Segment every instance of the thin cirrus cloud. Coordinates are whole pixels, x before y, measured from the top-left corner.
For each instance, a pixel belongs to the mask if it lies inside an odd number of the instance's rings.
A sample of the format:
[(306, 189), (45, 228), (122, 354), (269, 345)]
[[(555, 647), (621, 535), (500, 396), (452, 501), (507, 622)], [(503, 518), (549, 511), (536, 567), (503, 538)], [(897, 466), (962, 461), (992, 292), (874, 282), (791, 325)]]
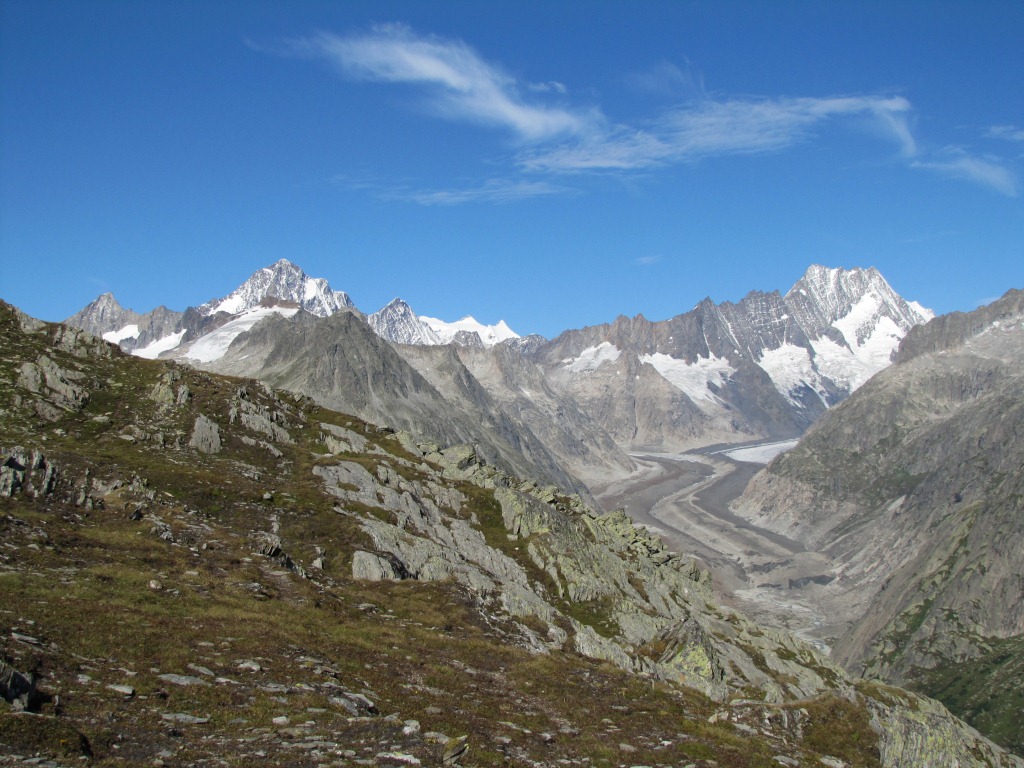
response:
[(708, 101), (671, 110), (654, 123), (643, 129), (621, 126), (601, 136), (532, 153), (523, 157), (522, 164), (530, 170), (571, 171), (642, 169), (664, 164), (696, 161), (708, 157), (732, 154), (753, 154), (777, 151), (808, 139), (815, 129), (832, 120), (847, 118), (867, 118), (874, 129), (896, 143), (902, 156), (912, 156), (917, 152), (916, 143), (908, 126), (909, 102), (900, 97), (835, 97), (830, 98), (749, 99), (718, 102)]
[(331, 180), (334, 185), (348, 189), (368, 192), (378, 199), (387, 202), (411, 202), (426, 206), (449, 206), (475, 202), (509, 203), (528, 198), (556, 195), (568, 195), (579, 193), (577, 189), (544, 181), (534, 180), (494, 178), (479, 184), (447, 188), (420, 189), (405, 183), (396, 184), (377, 179), (339, 174)]
[(912, 166), (932, 171), (947, 177), (969, 181), (989, 187), (1009, 197), (1018, 195), (1018, 183), (1015, 175), (998, 161), (972, 156), (958, 149), (944, 151), (933, 158), (912, 161)]
[[(429, 111), (444, 118), (506, 130), (522, 144), (512, 159), (520, 173), (556, 175), (642, 171), (729, 155), (752, 155), (777, 152), (814, 139), (832, 124), (864, 127), (895, 148), (895, 158), (906, 166), (981, 185), (1011, 197), (1018, 193), (1017, 177), (998, 157), (975, 157), (963, 150), (923, 151), (912, 132), (913, 106), (902, 96), (855, 95), (851, 96), (712, 99), (693, 75), (664, 62), (634, 87), (686, 89), (694, 98), (645, 122), (611, 124), (597, 107), (581, 108), (549, 103), (553, 94), (564, 103), (568, 91), (561, 82), (522, 83), (460, 41), (420, 35), (403, 24), (376, 25), (366, 32), (343, 35), (321, 33), (288, 42), (282, 53), (326, 61), (348, 79), (408, 85), (422, 89)], [(450, 205), (475, 201), (498, 202), (577, 191), (543, 182), (512, 178), (460, 189), (415, 191), (403, 188), (378, 191), (379, 196), (431, 205)], [(986, 136), (1018, 141), (1022, 133), (1013, 126), (994, 126)]]
[(996, 125), (989, 128), (984, 136), (991, 138), (996, 138), (1011, 141), (1024, 142), (1024, 130), (1012, 125)]
[(641, 256), (634, 259), (634, 263), (639, 266), (650, 266), (662, 262), (664, 258), (660, 255), (648, 255), (646, 256)]
[(542, 196), (570, 194), (572, 189), (540, 181), (520, 181), (500, 179), (495, 179), (475, 187), (429, 190), (412, 190), (402, 191), (393, 189), (382, 193), (383, 197), (406, 200), (428, 206), (447, 206), (473, 202), (509, 203), (514, 201)]
[[(404, 24), (375, 25), (368, 33), (343, 36), (323, 33), (291, 42), (291, 53), (327, 60), (347, 77), (378, 82), (417, 84), (427, 89), (430, 107), (441, 116), (505, 128), (524, 141), (541, 141), (560, 136), (585, 134), (601, 117), (589, 110), (572, 111), (563, 107), (529, 103), (521, 96), (519, 85), (514, 78), (484, 60), (464, 42), (417, 35)], [(562, 83), (526, 84), (532, 93), (565, 92)]]

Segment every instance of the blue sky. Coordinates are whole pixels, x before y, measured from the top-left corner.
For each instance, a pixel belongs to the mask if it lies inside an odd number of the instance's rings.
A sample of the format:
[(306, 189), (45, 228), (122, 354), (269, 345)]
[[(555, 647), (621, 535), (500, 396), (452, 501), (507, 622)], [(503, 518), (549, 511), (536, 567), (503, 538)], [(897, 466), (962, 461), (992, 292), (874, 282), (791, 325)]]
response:
[(160, 303), (179, 310), (228, 293), (254, 271), (284, 256), (349, 294), (368, 313), (400, 295), (421, 314), (453, 320), (466, 314), (544, 335), (639, 313), (658, 320), (686, 311), (703, 298), (737, 301), (749, 290), (786, 290), (810, 264), (878, 267), (897, 291), (940, 312), (970, 309), (1024, 283), (1024, 3), (1014, 2), (463, 2), (148, 2), (3, 0), (0, 14), (0, 297), (43, 319), (62, 320), (108, 289), (126, 306), (146, 312)]

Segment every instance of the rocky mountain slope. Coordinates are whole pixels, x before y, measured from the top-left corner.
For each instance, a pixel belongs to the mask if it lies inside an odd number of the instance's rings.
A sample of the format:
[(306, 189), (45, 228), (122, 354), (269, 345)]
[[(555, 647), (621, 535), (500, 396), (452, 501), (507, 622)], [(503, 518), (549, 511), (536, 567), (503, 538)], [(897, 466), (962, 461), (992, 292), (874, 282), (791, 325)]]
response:
[(786, 294), (752, 292), (738, 303), (715, 304), (707, 298), (689, 312), (664, 321), (620, 317), (611, 324), (569, 331), (539, 348), (532, 356), (544, 366), (553, 387), (571, 398), (623, 447), (674, 450), (723, 441), (798, 435), (820, 415), (889, 363), (889, 356), (908, 330), (933, 315), (897, 295), (875, 269), (846, 270), (812, 266)]
[(953, 313), (911, 330), (900, 346), (895, 364), (873, 378), (844, 403), (825, 414), (793, 450), (775, 460), (753, 480), (737, 506), (739, 512), (826, 555), (832, 563), (813, 599), (850, 621), (850, 628), (836, 643), (834, 657), (855, 672), (878, 676), (939, 694), (980, 727), (1016, 750), (1024, 753), (1024, 732), (1019, 715), (1024, 687), (1024, 530), (1019, 523), (1024, 512), (1024, 292), (1013, 290), (997, 302), (967, 314)]
[(634, 462), (572, 401), (552, 389), (542, 369), (526, 357), (512, 344), (505, 342), (489, 349), (466, 345), (426, 346), (397, 345), (395, 350), (441, 392), (454, 409), (467, 414), (478, 413), (486, 404), (488, 421), (493, 422), (503, 419), (520, 435), (533, 436), (553, 454), (560, 465), (589, 485), (593, 480), (625, 476), (636, 469)]
[[(454, 323), (419, 316), (400, 298), (365, 319), (383, 339), (405, 345), (507, 348), (485, 367), (505, 366), (508, 349), (518, 352), (542, 367), (550, 391), (589, 422), (590, 433), (605, 432), (620, 449), (681, 449), (715, 442), (797, 436), (823, 412), (888, 364), (890, 355), (909, 328), (930, 318), (931, 313), (897, 295), (876, 270), (846, 270), (812, 266), (787, 294), (752, 292), (737, 304), (703, 301), (692, 311), (663, 322), (621, 318), (611, 324), (566, 332), (547, 344), (540, 338), (522, 340), (503, 323), (487, 327), (468, 317)], [(176, 316), (143, 316), (123, 310), (107, 295), (67, 321), (144, 356), (169, 355), (202, 363), (215, 363), (236, 337), (270, 314), (292, 315), (299, 307), (320, 318), (354, 308), (347, 296), (284, 260), (257, 272), (232, 294)], [(509, 381), (507, 376), (481, 382), (494, 400), (511, 405), (529, 385)], [(586, 471), (597, 472), (622, 458), (604, 456)]]
[(510, 472), (536, 477), (570, 492), (588, 493), (582, 483), (565, 469), (555, 454), (522, 423), (512, 420), (460, 364), (456, 355), (437, 348), (454, 367), (453, 377), (460, 385), (443, 394), (413, 367), (387, 342), (375, 334), (361, 317), (343, 312), (321, 319), (301, 312), (288, 319), (275, 313), (236, 338), (221, 356), (203, 366), (224, 373), (257, 377), (271, 384), (306, 394), (326, 406), (358, 415), (362, 418), (423, 435), (443, 444), (466, 442), (475, 444), (483, 457)]
[(367, 319), (373, 331), (383, 338), (396, 343), (432, 346), (442, 344), (441, 338), (431, 327), (421, 321), (408, 304), (397, 297), (379, 311), (368, 315)]
[(0, 759), (10, 763), (208, 765), (547, 765), (621, 763), (707, 766), (848, 765), (1022, 765), (927, 699), (874, 683), (856, 683), (807, 646), (712, 602), (705, 575), (617, 513), (599, 515), (580, 501), (483, 464), (472, 446), (439, 446), (326, 409), (304, 396), (276, 391), (263, 384), (125, 356), (113, 346), (74, 329), (40, 323), (0, 304), (0, 532), (0, 623), (0, 692), (10, 706), (0, 713)]

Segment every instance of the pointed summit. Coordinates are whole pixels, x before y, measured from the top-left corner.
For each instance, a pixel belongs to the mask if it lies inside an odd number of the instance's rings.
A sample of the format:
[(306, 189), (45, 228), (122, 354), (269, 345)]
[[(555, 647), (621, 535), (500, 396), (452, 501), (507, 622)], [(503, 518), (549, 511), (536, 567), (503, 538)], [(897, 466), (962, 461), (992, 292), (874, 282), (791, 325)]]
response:
[(813, 339), (825, 335), (830, 327), (839, 332), (851, 350), (859, 347), (884, 323), (897, 341), (914, 326), (931, 319), (935, 314), (917, 304), (910, 304), (895, 292), (875, 267), (846, 269), (812, 265), (786, 295), (784, 299)]
[(79, 312), (66, 319), (65, 323), (82, 329), (97, 336), (101, 336), (115, 329), (121, 328), (137, 321), (139, 316), (134, 312), (121, 306), (112, 293), (106, 291)]
[(406, 302), (399, 298), (396, 298), (380, 310), (368, 316), (367, 321), (377, 335), (389, 341), (404, 344), (437, 345), (442, 343), (439, 337), (431, 328), (421, 321)]
[(340, 310), (354, 307), (347, 293), (332, 290), (325, 279), (309, 277), (301, 268), (284, 258), (254, 273), (238, 288), (223, 299), (214, 299), (198, 308), (202, 314), (211, 315), (221, 312), (237, 314), (258, 306), (264, 299), (271, 298), (294, 303), (313, 315), (326, 317)]

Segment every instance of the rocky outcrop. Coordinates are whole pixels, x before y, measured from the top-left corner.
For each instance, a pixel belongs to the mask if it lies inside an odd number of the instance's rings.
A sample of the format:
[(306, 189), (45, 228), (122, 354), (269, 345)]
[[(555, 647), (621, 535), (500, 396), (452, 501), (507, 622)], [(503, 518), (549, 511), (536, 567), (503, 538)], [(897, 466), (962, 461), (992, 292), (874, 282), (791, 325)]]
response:
[(49, 698), (37, 690), (35, 681), (33, 677), (24, 675), (12, 666), (0, 659), (0, 698), (12, 705), (14, 712), (29, 712), (37, 710), (40, 703)]
[(54, 490), (59, 478), (58, 469), (52, 461), (47, 460), (41, 451), (37, 449), (29, 451), (19, 445), (11, 449), (0, 449), (0, 497), (10, 497), (22, 492), (31, 497), (50, 495)]
[[(401, 436), (402, 445), (430, 463), (424, 465), (436, 479), (425, 483), (403, 479), (393, 457), (372, 472), (357, 462), (343, 461), (314, 468), (332, 494), (342, 502), (337, 510), (357, 517), (376, 550), (357, 552), (352, 561), (353, 577), (373, 581), (410, 578), (427, 581), (457, 580), (474, 593), (485, 607), (523, 622), (523, 636), (530, 646), (543, 651), (571, 647), (580, 653), (630, 670), (689, 685), (719, 699), (747, 684), (761, 688), (770, 702), (813, 695), (823, 690), (838, 672), (815, 652), (779, 632), (763, 631), (735, 612), (708, 607), (711, 601), (710, 576), (690, 561), (668, 552), (660, 540), (635, 525), (620, 511), (599, 515), (576, 497), (563, 497), (556, 489), (519, 481), (482, 462), (469, 445), (442, 450)], [(457, 479), (486, 490), (496, 506), (491, 519), (461, 516), (465, 495), (444, 484)], [(360, 513), (366, 506), (383, 510), (387, 517)]]
[[(487, 463), (477, 445), (433, 443), (331, 411), (305, 397), (163, 363), (142, 362), (116, 354), (110, 345), (46, 325), (25, 334), (13, 312), (0, 312), (0, 443), (43, 447), (4, 451), (22, 486), (0, 505), (0, 562), (11, 629), (0, 637), (0, 655), (15, 671), (41, 670), (46, 689), (62, 692), (37, 718), (0, 712), (0, 743), (37, 761), (56, 758), (197, 763), (222, 758), (303, 766), (371, 758), (382, 765), (455, 763), (464, 754), (526, 766), (607, 759), (608, 738), (631, 763), (689, 765), (713, 756), (722, 763), (772, 755), (779, 764), (873, 764), (884, 747), (886, 765), (926, 763), (944, 743), (961, 764), (1014, 765), (1001, 751), (965, 732), (937, 706), (921, 719), (912, 698), (854, 682), (805, 644), (715, 604), (705, 574), (618, 513), (602, 514), (552, 484), (524, 480)], [(82, 408), (41, 424), (31, 404), (43, 396), (17, 384), (19, 369), (45, 352), (60, 369), (80, 372), (91, 396)], [(186, 444), (200, 415), (218, 425), (221, 452), (200, 455)], [(60, 466), (53, 492), (33, 495), (50, 465)], [(887, 706), (871, 729), (869, 708)]]
[(211, 454), (219, 453), (221, 449), (221, 443), (219, 425), (201, 413), (196, 419), (189, 445), (202, 453)]

